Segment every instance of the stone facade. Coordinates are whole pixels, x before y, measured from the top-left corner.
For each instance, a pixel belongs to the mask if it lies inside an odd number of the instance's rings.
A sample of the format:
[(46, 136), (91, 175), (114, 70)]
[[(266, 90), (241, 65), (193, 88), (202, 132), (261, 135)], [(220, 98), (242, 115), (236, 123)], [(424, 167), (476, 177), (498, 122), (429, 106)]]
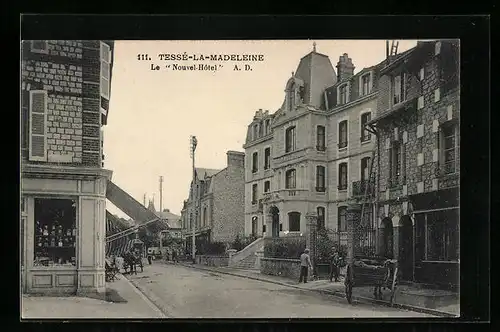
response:
[(227, 151), (227, 167), (222, 170), (218, 170), (197, 168), (195, 182), (191, 184), (193, 190), (190, 191), (190, 197), (185, 201), (181, 214), (181, 218), (185, 236), (187, 238), (186, 245), (190, 248), (192, 231), (191, 224), (191, 220), (196, 220), (195, 229), (197, 241), (205, 241), (232, 242), (237, 235), (243, 236), (244, 232), (244, 176), (245, 166), (244, 153), (233, 151)]
[[(22, 215), (22, 277), (23, 291), (31, 293), (102, 292), (104, 288), (104, 257), (106, 184), (112, 173), (102, 168), (103, 157), (101, 126), (106, 124), (109, 104), (113, 41), (87, 41), (42, 40), (22, 42), (21, 76), (22, 116), (21, 160)], [(73, 265), (59, 265), (34, 266), (35, 245), (38, 245), (35, 223), (39, 221), (35, 213), (36, 205), (48, 198), (59, 200), (71, 199), (76, 203), (75, 238), (74, 248), (76, 257)]]
[[(413, 254), (402, 253), (405, 237), (412, 237), (412, 232), (418, 233), (417, 210), (435, 210), (458, 209), (458, 195), (460, 158), (459, 153), (460, 130), (459, 126), (460, 106), (458, 71), (458, 47), (453, 41), (422, 42), (397, 61), (386, 67), (379, 81), (380, 90), (377, 109), (378, 117), (374, 121), (378, 135), (378, 147), (376, 153), (379, 180), (378, 223), (383, 229), (389, 226), (394, 229), (393, 256), (405, 264), (404, 260), (411, 260), (413, 271), (404, 277), (408, 279), (418, 279), (418, 269), (423, 267), (425, 258), (417, 258), (419, 249), (418, 241), (429, 242), (417, 238), (413, 250)], [(404, 97), (401, 103), (394, 104), (394, 76), (404, 75)], [(445, 155), (445, 143), (444, 132), (445, 128), (451, 129), (454, 143), (451, 154), (452, 164), (448, 164), (449, 157)], [(433, 195), (439, 198), (442, 204), (432, 202), (433, 206), (418, 204), (422, 199)], [(403, 233), (402, 228), (406, 220), (411, 221), (410, 232)], [(456, 201), (448, 206), (442, 205), (446, 201)], [(449, 200), (448, 197), (450, 190), (455, 192)], [(384, 224), (384, 220), (389, 220), (391, 225)]]
[[(361, 162), (364, 158), (371, 158), (375, 140), (374, 135), (362, 135), (363, 129), (362, 121), (367, 122), (375, 116), (377, 105), (378, 74), (381, 64), (360, 71), (354, 75), (354, 64), (346, 53), (340, 57), (336, 68), (342, 72), (337, 76), (328, 56), (313, 51), (301, 59), (296, 72), (285, 84), (285, 98), (281, 108), (271, 115), (268, 111), (259, 110), (248, 128), (246, 142), (244, 146), (246, 154), (245, 223), (245, 233), (250, 234), (256, 229), (256, 235), (272, 235), (265, 218), (270, 221), (272, 217), (266, 217), (271, 207), (276, 207), (278, 212), (279, 236), (306, 232), (306, 213), (325, 211), (318, 221), (334, 231), (338, 228), (338, 208), (345, 205), (353, 196), (353, 183), (362, 179)], [(347, 162), (346, 188), (339, 188), (339, 164)], [(340, 122), (347, 120), (346, 132), (347, 144), (340, 147)], [(286, 136), (294, 127), (293, 146), (287, 151)], [(290, 226), (290, 213), (300, 213), (299, 225)], [(287, 186), (287, 173), (295, 172), (294, 184)], [(266, 166), (265, 149), (270, 147), (270, 163)], [(258, 167), (253, 167), (254, 153), (257, 153)], [(257, 185), (257, 196), (254, 200), (253, 189)], [(266, 181), (270, 181), (270, 187), (263, 187)], [(346, 98), (341, 100), (345, 92)]]

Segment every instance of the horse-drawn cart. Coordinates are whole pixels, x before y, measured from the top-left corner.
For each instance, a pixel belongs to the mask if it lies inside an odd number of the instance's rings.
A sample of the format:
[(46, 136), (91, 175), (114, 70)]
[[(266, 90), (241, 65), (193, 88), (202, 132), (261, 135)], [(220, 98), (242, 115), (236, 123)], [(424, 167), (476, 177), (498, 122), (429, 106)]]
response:
[(395, 291), (397, 286), (397, 277), (398, 273), (397, 260), (374, 258), (365, 259), (357, 258), (352, 263), (348, 265), (345, 280), (345, 285), (346, 299), (350, 305), (352, 302), (352, 291), (353, 287), (374, 286), (374, 299), (381, 300), (382, 298), (382, 289), (386, 289), (390, 290), (390, 303), (393, 304)]

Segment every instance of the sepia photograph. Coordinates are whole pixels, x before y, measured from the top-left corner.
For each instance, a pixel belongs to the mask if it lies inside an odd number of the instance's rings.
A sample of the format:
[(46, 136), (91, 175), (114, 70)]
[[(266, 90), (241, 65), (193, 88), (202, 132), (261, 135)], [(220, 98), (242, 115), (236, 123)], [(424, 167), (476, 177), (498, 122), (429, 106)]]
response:
[(456, 39), (382, 40), (315, 40), (25, 40), (21, 41), (20, 88), (21, 107), (20, 152), (20, 290), (21, 319), (89, 319), (330, 318), (445, 318), (460, 317), (460, 40)]

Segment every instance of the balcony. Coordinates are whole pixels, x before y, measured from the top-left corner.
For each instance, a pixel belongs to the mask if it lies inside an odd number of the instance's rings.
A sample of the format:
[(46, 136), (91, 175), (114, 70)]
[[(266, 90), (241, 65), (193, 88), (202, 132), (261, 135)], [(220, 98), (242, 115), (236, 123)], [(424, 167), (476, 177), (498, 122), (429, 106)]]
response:
[(375, 181), (373, 180), (359, 180), (361, 181), (356, 181), (352, 183), (352, 196), (355, 197), (362, 197), (366, 195), (369, 197), (373, 197), (373, 196), (375, 192)]

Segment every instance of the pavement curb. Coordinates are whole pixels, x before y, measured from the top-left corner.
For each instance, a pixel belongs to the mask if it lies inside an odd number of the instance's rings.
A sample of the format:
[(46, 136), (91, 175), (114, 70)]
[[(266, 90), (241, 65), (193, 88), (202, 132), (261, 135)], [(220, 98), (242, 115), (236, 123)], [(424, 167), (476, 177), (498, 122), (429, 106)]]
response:
[(134, 281), (130, 279), (123, 275), (119, 276), (126, 280), (136, 293), (141, 296), (141, 297), (155, 312), (159, 313), (161, 317), (158, 318), (167, 318), (169, 317), (165, 313), (167, 310), (157, 303), (159, 302), (158, 301), (155, 296), (154, 296), (148, 292), (147, 292)]
[[(230, 275), (243, 278), (260, 281), (276, 284), (305, 291), (314, 292), (323, 294), (332, 295), (345, 299), (345, 293), (343, 292), (315, 289), (306, 289), (286, 283), (263, 278), (254, 277), (240, 274), (229, 271), (223, 271), (180, 263), (177, 263), (185, 267), (217, 273)], [(425, 308), (404, 304), (394, 303), (392, 306), (388, 301), (379, 300), (358, 296), (353, 296), (353, 300), (360, 303), (370, 303), (406, 310), (437, 316), (451, 318), (455, 318), (459, 316), (453, 314), (432, 309)]]

